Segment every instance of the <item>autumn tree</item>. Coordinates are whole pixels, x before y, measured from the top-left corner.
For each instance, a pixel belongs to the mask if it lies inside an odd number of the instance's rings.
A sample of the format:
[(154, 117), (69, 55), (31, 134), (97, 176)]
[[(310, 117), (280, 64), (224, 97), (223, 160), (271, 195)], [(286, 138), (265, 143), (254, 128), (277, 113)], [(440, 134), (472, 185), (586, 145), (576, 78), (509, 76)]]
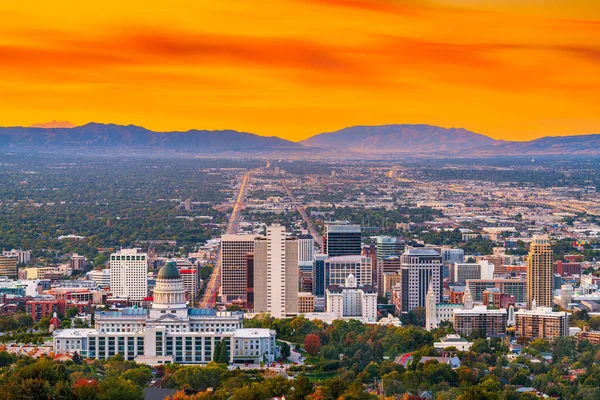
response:
[(312, 356), (316, 356), (318, 353), (320, 349), (321, 345), (320, 337), (318, 335), (314, 334), (310, 334), (308, 335), (307, 335), (304, 341), (304, 348), (307, 353)]

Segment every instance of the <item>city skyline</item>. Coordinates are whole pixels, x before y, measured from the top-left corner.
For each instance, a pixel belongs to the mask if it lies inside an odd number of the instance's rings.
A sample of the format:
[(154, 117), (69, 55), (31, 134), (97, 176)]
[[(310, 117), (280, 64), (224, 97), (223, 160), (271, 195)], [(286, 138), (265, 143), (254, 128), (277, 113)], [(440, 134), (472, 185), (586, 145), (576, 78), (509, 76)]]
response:
[(81, 125), (91, 121), (140, 125), (154, 130), (233, 129), (298, 141), (315, 134), (349, 126), (418, 123), (464, 128), (499, 139), (528, 140), (548, 135), (597, 134), (599, 125), (594, 94), (600, 83), (596, 72), (600, 31), (598, 2), (557, 0), (550, 4), (532, 0), (479, 2), (464, 0), (440, 1), (298, 0), (287, 2), (268, 1), (215, 3), (182, 1), (176, 9), (166, 10), (157, 2), (149, 2), (144, 8), (107, 1), (100, 10), (85, 5), (62, 2), (27, 8), (17, 3), (3, 6), (0, 46), (1, 107), (5, 110), (0, 121), (1, 126), (25, 126), (55, 120)]

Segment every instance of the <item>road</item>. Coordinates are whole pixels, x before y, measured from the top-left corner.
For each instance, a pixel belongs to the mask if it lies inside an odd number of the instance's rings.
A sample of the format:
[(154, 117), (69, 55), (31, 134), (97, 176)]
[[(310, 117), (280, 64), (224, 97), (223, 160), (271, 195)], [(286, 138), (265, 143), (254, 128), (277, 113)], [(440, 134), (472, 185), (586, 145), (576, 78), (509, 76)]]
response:
[[(225, 234), (236, 234), (238, 230), (238, 226), (241, 213), (245, 203), (246, 195), (251, 176), (255, 169), (245, 174), (240, 185), (238, 195), (234, 204), (233, 209), (228, 222)], [(219, 291), (221, 279), (221, 270), (220, 247), (217, 251), (217, 255), (215, 265), (205, 290), (204, 296), (200, 304), (200, 308), (213, 308)]]
[(312, 223), (306, 212), (304, 207), (297, 201), (292, 192), (289, 188), (285, 179), (281, 180), (284, 189), (299, 213), (300, 213), (303, 219), (307, 225), (309, 233), (310, 233), (314, 240), (316, 245), (320, 248), (322, 248), (322, 244), (320, 240), (319, 241), (320, 236), (317, 232)]

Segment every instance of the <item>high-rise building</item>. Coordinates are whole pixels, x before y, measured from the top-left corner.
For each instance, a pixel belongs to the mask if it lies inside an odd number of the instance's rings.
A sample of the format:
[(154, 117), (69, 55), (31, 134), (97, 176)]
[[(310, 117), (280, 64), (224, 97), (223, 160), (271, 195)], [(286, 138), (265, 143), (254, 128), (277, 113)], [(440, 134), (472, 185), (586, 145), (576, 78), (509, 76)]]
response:
[(298, 310), (298, 240), (294, 237), (287, 237), (285, 226), (274, 225), (267, 227), (267, 238), (256, 238), (255, 243), (254, 266), (254, 312), (269, 312), (273, 317), (280, 318), (297, 314)]
[(351, 256), (347, 256), (331, 257), (325, 260), (325, 286), (335, 285), (344, 286), (349, 275), (353, 275), (356, 281), (358, 286), (363, 286), (372, 285), (371, 262), (371, 258), (359, 255), (353, 255)]
[(534, 236), (530, 246), (527, 262), (527, 307), (531, 309), (534, 299), (538, 307), (552, 307), (553, 297), (553, 253), (550, 242), (547, 236)]
[(299, 268), (303, 271), (305, 267), (308, 270), (312, 270), (312, 266), (314, 259), (314, 238), (310, 235), (297, 235), (298, 245), (298, 258)]
[(325, 267), (325, 262), (327, 259), (327, 254), (316, 254), (313, 264), (313, 294), (318, 297), (324, 297), (326, 288)]
[(388, 236), (376, 236), (376, 245), (377, 275), (375, 284), (376, 284), (379, 295), (386, 295), (383, 285), (383, 274), (398, 273), (400, 269), (400, 255), (402, 254), (404, 247), (402, 243), (397, 240), (397, 238)]
[(112, 294), (115, 298), (127, 298), (133, 302), (139, 302), (146, 298), (148, 290), (147, 276), (148, 262), (146, 253), (142, 253), (136, 248), (132, 249), (123, 249), (111, 254), (110, 259), (110, 287)]
[(16, 279), (18, 278), (18, 268), (17, 266), (18, 262), (18, 258), (15, 256), (0, 256), (0, 276)]
[(73, 253), (70, 258), (69, 263), (69, 268), (73, 271), (82, 271), (85, 267), (87, 264), (87, 259), (83, 256), (76, 253)]
[(401, 266), (401, 258), (398, 256), (391, 256), (381, 259), (377, 259), (378, 266), (377, 270), (377, 286), (378, 294), (382, 296), (386, 296), (390, 294), (392, 284), (389, 287), (385, 285), (385, 277), (389, 275), (393, 275), (400, 274)]
[(323, 242), (324, 248), (324, 253), (330, 257), (334, 257), (350, 255), (361, 255), (361, 229), (359, 225), (341, 224), (326, 224), (325, 227), (326, 231)]
[(434, 250), (430, 249), (416, 248), (410, 248), (405, 251), (401, 257), (401, 283), (402, 287), (401, 300), (402, 312), (406, 313), (411, 311), (417, 307), (425, 307), (426, 303), (426, 296), (429, 285), (429, 280), (432, 279), (432, 288), (439, 303), (442, 299), (442, 259), (440, 254)]
[(227, 304), (231, 304), (234, 301), (246, 301), (247, 294), (246, 290), (247, 286), (247, 254), (254, 252), (254, 243), (256, 236), (252, 235), (223, 235), (221, 239), (221, 291), (222, 301)]
[(525, 279), (468, 279), (466, 285), (469, 288), (473, 296), (474, 301), (481, 302), (482, 300), (482, 295), (485, 290), (489, 288), (498, 288), (501, 293), (503, 293), (514, 296), (517, 303), (523, 303), (526, 301), (527, 283)]

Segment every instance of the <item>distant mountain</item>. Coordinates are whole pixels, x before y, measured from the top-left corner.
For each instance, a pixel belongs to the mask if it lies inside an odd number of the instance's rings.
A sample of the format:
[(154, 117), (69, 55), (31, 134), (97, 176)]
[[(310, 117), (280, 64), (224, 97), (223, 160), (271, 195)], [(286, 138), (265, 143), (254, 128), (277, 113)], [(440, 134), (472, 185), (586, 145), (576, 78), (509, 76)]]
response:
[(338, 131), (318, 134), (301, 142), (305, 146), (315, 147), (344, 148), (358, 152), (381, 153), (399, 152), (424, 153), (433, 152), (437, 153), (444, 152), (454, 152), (497, 145), (504, 142), (460, 128), (445, 128), (428, 125), (405, 125), (359, 126), (345, 128)]
[(498, 140), (460, 128), (445, 128), (428, 125), (405, 125), (361, 126), (351, 127), (332, 132), (322, 133), (300, 142), (304, 146), (316, 148), (343, 149), (358, 153), (387, 154), (429, 154), (437, 156), (467, 156), (471, 157), (486, 156), (547, 155), (600, 155), (600, 134), (568, 136), (545, 137), (530, 141), (519, 142)]
[(68, 147), (89, 147), (97, 149), (103, 147), (149, 147), (157, 149), (202, 151), (203, 150), (264, 150), (284, 148), (303, 148), (299, 144), (276, 137), (266, 137), (253, 134), (231, 130), (191, 130), (183, 132), (156, 132), (138, 126), (109, 124), (90, 123), (85, 125), (71, 128), (38, 128), (12, 127), (0, 128), (0, 146), (23, 147), (53, 146)]
[(30, 127), (35, 128), (72, 128), (76, 126), (70, 122), (66, 121), (60, 121), (52, 120), (54, 121), (44, 123), (40, 123), (31, 125)]

